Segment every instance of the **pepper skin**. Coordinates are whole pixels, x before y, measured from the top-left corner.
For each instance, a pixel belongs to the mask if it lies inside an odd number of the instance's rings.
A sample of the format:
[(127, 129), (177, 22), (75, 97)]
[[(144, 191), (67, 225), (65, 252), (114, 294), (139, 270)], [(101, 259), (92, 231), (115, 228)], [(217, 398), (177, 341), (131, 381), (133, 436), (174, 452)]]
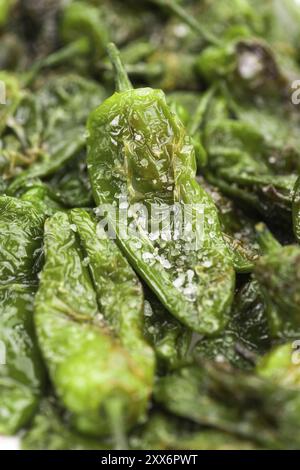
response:
[(65, 407), (71, 412), (72, 422), (79, 431), (91, 435), (98, 436), (112, 432), (117, 434), (131, 426), (143, 416), (148, 405), (149, 387), (145, 386), (144, 378), (135, 359), (124, 348), (105, 322), (98, 305), (93, 283), (76, 235), (76, 225), (72, 224), (67, 214), (59, 211), (45, 223), (45, 265), (41, 275), (41, 280), (35, 303), (35, 322), (39, 343), (57, 395)]
[(262, 224), (258, 224), (257, 227), (259, 241), (265, 254), (257, 262), (254, 273), (255, 277), (259, 283), (267, 302), (267, 312), (272, 336), (276, 338), (299, 338), (300, 326), (300, 298), (298, 288), (298, 282), (300, 278), (300, 247), (297, 245), (291, 245), (281, 246), (268, 229)]
[(93, 217), (86, 211), (82, 209), (73, 209), (70, 214), (72, 222), (76, 225), (80, 243), (85, 255), (96, 292), (97, 302), (105, 320), (116, 334), (124, 348), (132, 356), (132, 360), (145, 386), (145, 395), (150, 395), (153, 383), (154, 369), (154, 352), (145, 340), (143, 332), (144, 322), (144, 298), (142, 286), (137, 276), (130, 266), (128, 262), (114, 242), (109, 239)]
[(1, 248), (0, 261), (0, 331), (1, 351), (5, 353), (4, 360), (5, 364), (0, 365), (0, 434), (14, 434), (30, 420), (37, 406), (44, 382), (44, 371), (36, 343), (33, 325), (33, 301), (37, 286), (37, 272), (40, 258), (43, 232), (44, 215), (32, 203), (5, 196), (0, 196), (0, 244)]
[[(116, 51), (111, 47), (113, 59), (118, 70), (118, 78), (122, 91), (116, 93), (92, 113), (88, 122), (88, 169), (96, 204), (119, 204), (119, 198), (125, 196), (130, 204), (140, 202), (150, 207), (157, 204), (168, 206), (178, 203), (182, 208), (189, 206), (194, 215), (198, 213), (197, 205), (202, 205), (204, 212), (203, 242), (201, 248), (191, 252), (183, 247), (187, 244), (174, 240), (168, 243), (161, 239), (153, 241), (137, 222), (138, 235), (130, 230), (125, 240), (120, 234), (119, 227), (116, 223), (117, 242), (131, 263), (169, 311), (182, 322), (197, 332), (209, 335), (222, 330), (227, 323), (234, 287), (234, 269), (222, 236), (216, 208), (208, 195), (197, 183), (195, 179), (196, 166), (194, 149), (180, 121), (169, 110), (163, 92), (149, 88), (135, 90), (130, 88), (130, 84), (122, 68)], [(187, 271), (194, 282), (189, 282), (187, 278), (182, 282), (186, 284), (181, 290), (176, 286), (180, 275), (187, 276)], [(159, 261), (153, 259), (156, 250), (160, 256)]]

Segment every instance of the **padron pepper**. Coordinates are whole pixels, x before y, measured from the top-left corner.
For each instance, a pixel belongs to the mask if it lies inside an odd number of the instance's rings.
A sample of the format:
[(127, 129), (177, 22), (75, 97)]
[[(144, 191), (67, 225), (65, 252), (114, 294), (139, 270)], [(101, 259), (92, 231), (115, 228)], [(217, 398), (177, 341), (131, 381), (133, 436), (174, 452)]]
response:
[(6, 23), (8, 21), (10, 12), (16, 1), (17, 0), (0, 0), (0, 28), (2, 28)]
[(1, 195), (0, 200), (0, 328), (0, 347), (1, 353), (0, 376), (0, 434), (12, 434), (28, 423), (34, 413), (39, 401), (44, 382), (44, 371), (36, 342), (33, 324), (33, 305), (34, 297), (37, 287), (37, 273), (40, 262), (44, 220), (46, 216), (32, 203)]
[[(71, 412), (71, 422), (81, 432), (96, 436), (111, 433), (115, 436), (120, 446), (124, 446), (121, 432), (131, 426), (143, 416), (147, 408), (153, 373), (153, 358), (150, 349), (137, 333), (140, 321), (139, 314), (143, 314), (143, 306), (142, 293), (131, 271), (127, 272), (126, 262), (112, 251), (108, 262), (105, 256), (109, 249), (105, 242), (101, 245), (95, 236), (96, 225), (83, 213), (76, 211), (70, 215), (59, 211), (45, 222), (45, 265), (41, 275), (40, 287), (36, 297), (35, 308), (35, 321), (39, 343), (57, 395), (65, 408)], [(96, 249), (85, 253), (86, 243), (92, 235)], [(108, 290), (114, 285), (114, 297), (107, 296)], [(125, 292), (121, 290), (122, 279), (126, 286)], [(114, 301), (122, 307), (115, 309)], [(84, 242), (81, 247), (79, 235)], [(117, 265), (121, 268), (118, 276)], [(117, 337), (121, 331), (123, 336)], [(107, 277), (103, 279), (103, 272)]]
[(175, 369), (188, 361), (190, 347), (192, 340), (192, 331), (187, 328), (171, 315), (153, 294), (147, 288), (144, 312), (145, 318), (144, 326), (145, 336), (148, 339), (154, 350), (156, 355), (158, 368), (163, 371), (170, 369)]
[(271, 149), (264, 140), (263, 136), (250, 124), (232, 119), (217, 118), (206, 125), (204, 133), (204, 144), (208, 154), (208, 163), (206, 171), (206, 176), (210, 183), (216, 186), (225, 194), (260, 212), (266, 218), (274, 222), (286, 222), (290, 224), (295, 184), (297, 180), (297, 173), (277, 173), (268, 161), (271, 154)]
[(245, 370), (252, 370), (255, 366), (261, 356), (269, 350), (272, 344), (267, 315), (267, 309), (266, 302), (257, 281), (251, 280), (244, 285), (238, 292), (235, 298), (231, 314), (231, 319), (224, 332), (216, 337), (201, 339), (197, 343), (193, 352), (197, 359), (214, 360), (220, 362), (230, 363), (234, 368)]
[(9, 188), (9, 194), (14, 195), (29, 179), (49, 177), (83, 152), (85, 145), (85, 122), (89, 113), (105, 95), (104, 89), (93, 81), (73, 74), (68, 74), (51, 77), (46, 83), (39, 87), (35, 94), (27, 90), (23, 92), (23, 98), (17, 108), (13, 107), (9, 115), (9, 125), (4, 136), (0, 152), (3, 162), (3, 172), (6, 179), (12, 181)]
[(271, 233), (264, 224), (257, 224), (258, 239), (264, 254), (257, 262), (254, 272), (255, 277), (259, 283), (266, 300), (267, 306), (267, 312), (271, 333), (276, 338), (299, 338), (300, 326), (300, 297), (298, 289), (298, 282), (300, 278), (300, 248), (298, 244), (282, 246)]
[(76, 226), (82, 249), (87, 258), (89, 270), (94, 284), (99, 307), (109, 325), (118, 337), (126, 350), (133, 354), (136, 367), (140, 369), (140, 375), (151, 391), (154, 372), (154, 356), (153, 351), (145, 341), (143, 332), (144, 314), (144, 298), (142, 286), (137, 276), (130, 266), (128, 262), (114, 242), (108, 238), (101, 226), (97, 226), (96, 220), (84, 209), (72, 209), (70, 216), (72, 221)]
[(38, 412), (35, 415), (31, 425), (22, 436), (22, 450), (110, 450), (113, 446), (112, 438), (100, 440), (98, 437), (91, 437), (83, 435), (75, 431), (70, 425), (68, 418), (68, 414), (62, 410), (60, 405), (54, 397), (44, 397), (41, 401)]
[[(154, 395), (155, 400), (166, 410), (182, 418), (188, 419), (198, 424), (215, 428), (235, 435), (242, 438), (251, 440), (264, 448), (273, 449), (297, 449), (299, 445), (299, 391), (298, 384), (292, 383), (288, 387), (283, 382), (288, 379), (288, 372), (279, 386), (277, 381), (263, 373), (262, 366), (259, 375), (250, 372), (245, 373), (217, 363), (203, 363), (183, 368), (161, 378), (157, 382)], [(292, 381), (299, 379), (299, 371), (295, 372), (295, 366)]]
[[(123, 68), (115, 45), (110, 45), (109, 52), (116, 71), (118, 91), (91, 114), (88, 123), (88, 168), (95, 200), (100, 209), (108, 206), (108, 217), (116, 233), (118, 243), (130, 262), (169, 311), (182, 322), (197, 332), (209, 335), (222, 330), (227, 322), (233, 293), (235, 276), (232, 262), (222, 237), (217, 211), (211, 199), (195, 180), (196, 165), (194, 148), (181, 123), (168, 107), (163, 91), (149, 88), (133, 89)], [(166, 234), (151, 230), (133, 208), (138, 204), (151, 209), (151, 225), (155, 219), (153, 207), (169, 211), (171, 223)], [(186, 237), (176, 237), (177, 223), (170, 210), (175, 207), (182, 212), (189, 211), (191, 223)], [(124, 225), (119, 216), (112, 214), (114, 205), (119, 210), (125, 205), (129, 204), (128, 214), (129, 222)], [(203, 218), (203, 223), (200, 227), (195, 220)]]
[(256, 236), (255, 223), (250, 217), (246, 216), (242, 210), (230, 199), (223, 194), (214, 186), (209, 184), (203, 177), (199, 176), (197, 179), (207, 192), (211, 195), (218, 210), (222, 230), (224, 239), (232, 256), (234, 266), (237, 273), (243, 273), (252, 272), (255, 262), (259, 255), (260, 251)]
[(148, 422), (134, 433), (130, 438), (131, 448), (136, 450), (140, 449), (147, 450), (196, 450), (252, 450), (260, 448), (253, 442), (241, 439), (227, 432), (223, 432), (215, 429), (206, 429), (199, 426), (193, 428), (189, 421), (157, 411), (149, 417)]

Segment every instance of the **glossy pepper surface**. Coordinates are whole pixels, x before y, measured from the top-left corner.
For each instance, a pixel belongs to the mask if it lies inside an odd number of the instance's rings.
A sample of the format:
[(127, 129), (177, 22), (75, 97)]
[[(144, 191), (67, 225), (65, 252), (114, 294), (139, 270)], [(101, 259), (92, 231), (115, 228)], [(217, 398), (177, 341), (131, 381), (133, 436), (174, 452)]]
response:
[(166, 307), (173, 314), (181, 321), (196, 331), (210, 335), (222, 329), (228, 320), (228, 311), (231, 303), (234, 285), (234, 270), (226, 247), (222, 237), (216, 209), (211, 199), (195, 180), (196, 167), (194, 149), (181, 123), (169, 109), (162, 91), (148, 88), (135, 90), (131, 88), (127, 78), (122, 71), (116, 51), (111, 47), (113, 60), (118, 70), (118, 79), (120, 91), (116, 93), (91, 114), (88, 125), (88, 168), (92, 184), (94, 197), (97, 204), (117, 204), (121, 197), (126, 198), (129, 204), (142, 203), (149, 206), (156, 204), (188, 206), (196, 217), (199, 204), (204, 210), (203, 244), (200, 249), (190, 253), (179, 241), (166, 243), (162, 240), (153, 241), (137, 223), (138, 234), (129, 233), (129, 239), (124, 240), (116, 223), (117, 238), (118, 243), (133, 265)]
[(109, 433), (111, 426), (116, 425), (119, 433), (123, 425), (126, 428), (138, 420), (146, 410), (150, 388), (144, 381), (143, 370), (139, 371), (139, 366), (136, 359), (126, 351), (105, 322), (98, 305), (93, 283), (76, 235), (76, 225), (72, 224), (67, 213), (57, 212), (53, 217), (47, 220), (45, 227), (45, 253), (46, 259), (35, 304), (35, 321), (39, 343), (57, 394), (64, 405), (72, 413), (72, 421), (78, 430), (93, 435), (101, 435)]
[(37, 406), (44, 382), (44, 369), (41, 362), (34, 331), (33, 322), (33, 305), (34, 297), (37, 287), (37, 273), (39, 268), (43, 233), (44, 214), (35, 207), (32, 203), (5, 196), (0, 196), (0, 244), (1, 248), (0, 261), (0, 273), (1, 277), (0, 294), (0, 333), (1, 355), (0, 378), (1, 389), (0, 394), (0, 433), (7, 434), (12, 434), (16, 432), (30, 420)]

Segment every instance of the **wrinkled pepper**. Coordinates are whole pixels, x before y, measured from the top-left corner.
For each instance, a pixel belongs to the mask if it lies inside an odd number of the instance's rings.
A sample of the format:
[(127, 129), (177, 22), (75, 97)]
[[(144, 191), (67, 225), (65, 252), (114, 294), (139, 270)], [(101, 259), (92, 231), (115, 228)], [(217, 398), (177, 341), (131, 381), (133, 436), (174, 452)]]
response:
[[(133, 266), (170, 312), (182, 322), (197, 332), (209, 335), (222, 330), (227, 323), (234, 287), (234, 269), (222, 236), (216, 209), (211, 199), (195, 180), (196, 163), (194, 149), (181, 123), (168, 107), (163, 92), (149, 88), (133, 90), (120, 61), (118, 53), (112, 45), (109, 49), (117, 76), (118, 91), (91, 114), (88, 123), (88, 168), (95, 200), (97, 205), (106, 204), (121, 206), (120, 198), (126, 197), (129, 204), (143, 203), (149, 207), (159, 204), (168, 207), (178, 203), (181, 208), (189, 207), (192, 212), (193, 220), (199, 213), (199, 204), (204, 209), (203, 240), (201, 248), (194, 251), (185, 249), (186, 243), (180, 240), (167, 241), (160, 238), (152, 241), (146, 229), (141, 227), (139, 221), (134, 222), (137, 233), (131, 230), (129, 225), (127, 237), (122, 237), (121, 224), (115, 223), (117, 242)], [(196, 238), (201, 234), (195, 229)]]
[[(97, 279), (98, 287), (94, 286), (94, 275), (100, 274), (99, 261), (108, 263), (98, 251), (91, 252), (91, 268), (89, 268), (89, 258), (82, 250), (77, 232), (77, 227), (65, 212), (57, 212), (54, 216), (47, 220), (45, 226), (45, 263), (35, 304), (35, 321), (39, 343), (50, 374), (51, 379), (59, 399), (70, 413), (73, 425), (81, 432), (97, 436), (112, 432), (119, 444), (124, 446), (122, 432), (143, 417), (148, 405), (148, 401), (151, 390), (151, 350), (123, 324), (123, 315), (114, 319), (114, 306), (112, 301), (107, 298), (105, 289), (113, 282), (109, 278), (105, 280), (108, 284), (102, 286), (101, 279)], [(132, 287), (124, 300), (123, 313), (127, 302), (127, 311), (131, 312), (132, 318), (131, 325), (136, 328), (138, 311), (141, 307), (141, 302), (138, 297), (132, 302), (131, 292), (137, 293), (139, 289), (135, 279)], [(78, 232), (84, 235), (84, 240), (94, 234), (95, 226), (88, 219), (79, 224)], [(123, 259), (113, 258), (113, 266), (103, 264), (103, 269), (116, 276), (114, 262), (124, 263)], [(112, 326), (127, 331), (124, 343), (114, 334)], [(101, 291), (103, 305), (97, 303), (97, 296)], [(135, 357), (128, 347), (138, 348), (138, 353)], [(127, 273), (123, 270), (123, 275), (131, 277), (131, 272)], [(72, 217), (76, 218), (79, 214), (75, 212)]]
[(0, 334), (1, 354), (0, 377), (0, 434), (13, 434), (28, 423), (37, 407), (44, 383), (44, 372), (36, 342), (33, 324), (33, 305), (34, 297), (37, 287), (37, 275), (40, 263), (43, 233), (44, 215), (34, 204), (5, 196), (0, 196), (0, 203), (0, 317)]

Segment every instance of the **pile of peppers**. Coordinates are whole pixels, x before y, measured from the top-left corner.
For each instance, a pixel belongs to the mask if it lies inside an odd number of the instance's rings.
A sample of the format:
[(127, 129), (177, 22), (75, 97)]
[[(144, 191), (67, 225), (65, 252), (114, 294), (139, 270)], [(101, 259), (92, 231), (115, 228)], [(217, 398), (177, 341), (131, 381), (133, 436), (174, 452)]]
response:
[[(300, 7), (295, 0), (140, 0), (0, 0), (0, 436), (19, 436), (22, 449), (77, 450), (143, 449), (148, 450), (300, 449), (300, 441), (300, 53)], [(169, 225), (167, 230), (153, 232), (151, 225), (157, 215), (153, 208), (167, 212)], [(189, 215), (184, 238), (178, 235), (176, 210)], [(145, 207), (151, 215), (148, 221), (143, 214)]]

